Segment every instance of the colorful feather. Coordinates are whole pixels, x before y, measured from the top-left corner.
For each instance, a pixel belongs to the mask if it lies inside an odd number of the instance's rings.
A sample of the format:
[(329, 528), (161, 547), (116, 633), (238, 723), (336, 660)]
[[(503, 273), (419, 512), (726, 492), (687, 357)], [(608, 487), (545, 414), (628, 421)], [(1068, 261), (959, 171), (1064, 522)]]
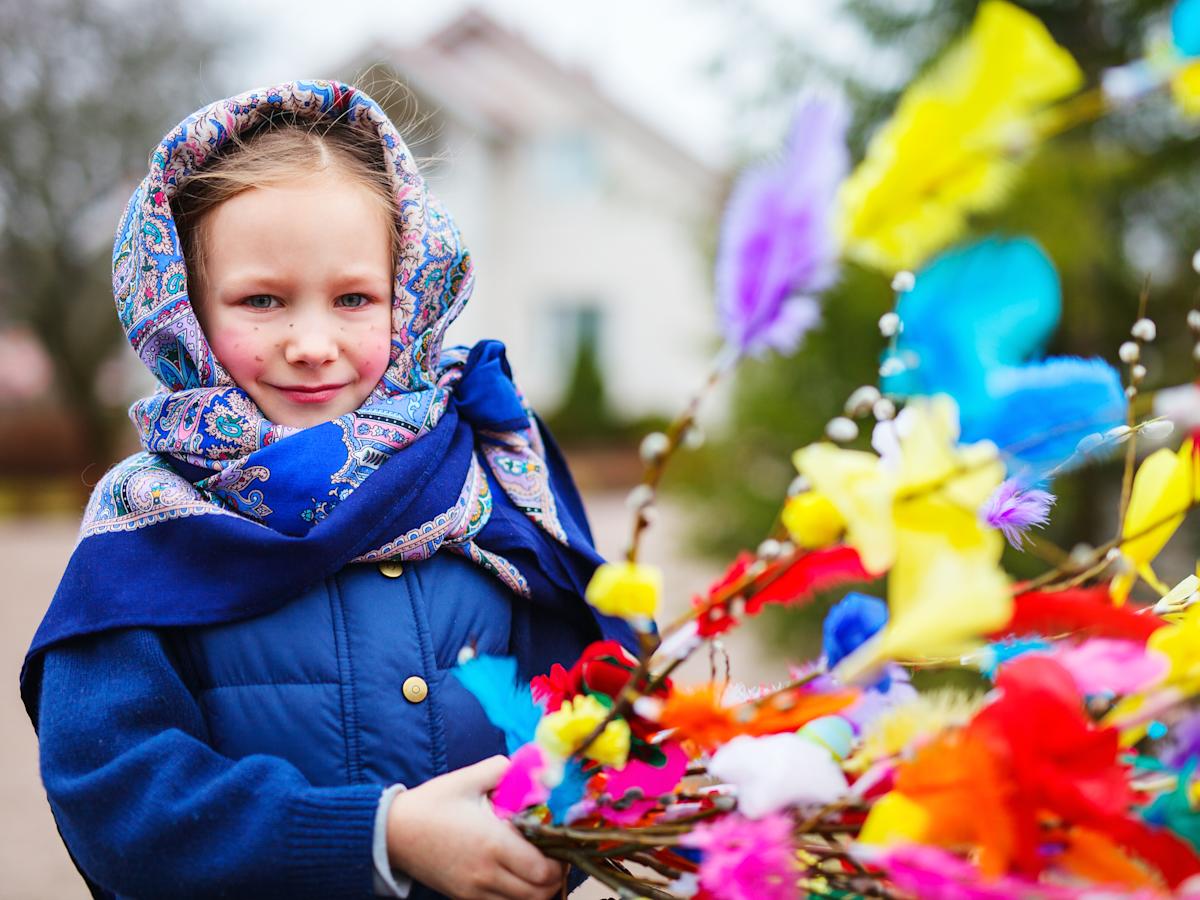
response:
[(845, 183), (841, 194), (843, 238), (849, 257), (888, 272), (913, 268), (960, 236), (970, 214), (993, 208), (1002, 200), (1017, 171), (1018, 153), (1033, 148), (1038, 134), (1032, 117), (1045, 107), (1073, 93), (1082, 84), (1083, 74), (1069, 53), (1055, 42), (1043, 24), (1034, 16), (1003, 0), (984, 0), (969, 34), (905, 92), (892, 119), (882, 127), (870, 144), (864, 160)]
[(801, 557), (790, 565), (785, 572), (748, 598), (746, 605), (746, 615), (755, 615), (767, 604), (794, 605), (812, 598), (816, 593), (846, 583), (871, 581), (872, 577), (864, 568), (857, 552), (849, 546), (836, 546), (826, 549), (813, 551)]
[(882, 390), (899, 396), (949, 394), (958, 404), (963, 442), (992, 440), (1010, 460), (1028, 485), (1053, 472), (1087, 459), (1075, 453), (1080, 440), (1125, 422), (1125, 401), (1119, 373), (1104, 361), (1062, 357), (1029, 362), (1045, 347), (1060, 319), (1061, 286), (1053, 264), (1037, 244), (1028, 238), (1004, 239), (994, 237), (945, 253), (920, 272), (912, 290), (902, 295), (896, 309), (903, 326), (883, 362)]
[(584, 771), (578, 760), (572, 759), (565, 764), (562, 779), (551, 791), (546, 803), (554, 824), (562, 824), (567, 821), (572, 807), (583, 799), (589, 777)]
[(1057, 357), (1019, 367), (999, 367), (986, 375), (985, 401), (966, 411), (962, 418), (963, 440), (989, 439), (1021, 469), (1029, 482), (1086, 462), (1087, 456), (1075, 452), (1081, 441), (1125, 423), (1126, 403), (1118, 371), (1103, 360), (1068, 357)]
[(900, 296), (896, 309), (903, 326), (884, 362), (893, 373), (885, 376), (881, 385), (886, 392), (904, 394), (951, 393), (963, 408), (973, 400), (967, 389), (982, 390), (978, 374), (996, 367), (1019, 365), (1042, 353), (1059, 322), (1061, 311), (1061, 282), (1052, 261), (1037, 243), (1028, 237), (1007, 238), (992, 236), (945, 252), (919, 271), (913, 288)]
[(1171, 23), (1172, 37), (1175, 48), (1185, 57), (1200, 57), (1200, 0), (1179, 0), (1172, 12)]
[(1093, 586), (1067, 589), (1060, 591), (1031, 591), (1018, 594), (1014, 599), (1012, 616), (1007, 625), (993, 634), (996, 639), (1012, 635), (1040, 635), (1051, 636), (1064, 633), (1085, 633), (1089, 635), (1134, 640), (1144, 643), (1152, 633), (1166, 624), (1159, 618), (1129, 607), (1114, 607), (1111, 603), (1107, 583)]
[(528, 684), (520, 681), (517, 676), (517, 661), (511, 657), (479, 656), (458, 665), (451, 672), (479, 702), (491, 723), (505, 733), (507, 752), (512, 755), (521, 747), (534, 740), (535, 733), (543, 711), (533, 700)]
[(728, 343), (740, 354), (758, 354), (770, 348), (782, 352), (793, 351), (804, 334), (818, 323), (821, 314), (814, 295), (830, 286), (836, 277), (838, 248), (832, 222), (836, 193), (849, 165), (844, 136), (848, 113), (839, 103), (811, 96), (799, 105), (792, 124), (787, 150), (779, 163), (749, 169), (737, 182), (724, 213), (716, 271), (716, 284), (721, 327)]

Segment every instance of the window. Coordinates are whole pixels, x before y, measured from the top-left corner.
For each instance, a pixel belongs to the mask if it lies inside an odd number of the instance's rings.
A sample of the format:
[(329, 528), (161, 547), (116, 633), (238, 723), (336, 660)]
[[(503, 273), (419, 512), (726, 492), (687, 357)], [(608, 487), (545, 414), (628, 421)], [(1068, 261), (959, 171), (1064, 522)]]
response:
[(578, 194), (594, 191), (599, 187), (602, 171), (600, 156), (595, 142), (590, 135), (581, 131), (570, 131), (546, 136), (535, 145), (533, 156), (534, 175), (538, 184), (549, 194)]

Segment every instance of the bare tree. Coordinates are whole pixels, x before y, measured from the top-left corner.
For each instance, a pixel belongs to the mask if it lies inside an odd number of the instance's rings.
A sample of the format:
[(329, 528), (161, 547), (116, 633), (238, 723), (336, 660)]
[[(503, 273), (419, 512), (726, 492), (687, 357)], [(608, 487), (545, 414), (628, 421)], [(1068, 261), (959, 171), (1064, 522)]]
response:
[(166, 129), (206, 98), (201, 79), (216, 47), (212, 38), (195, 33), (174, 4), (143, 0), (0, 0), (0, 322), (25, 322), (31, 326), (55, 362), (58, 394), (85, 434), (79, 461), (106, 464), (111, 458), (113, 410), (106, 409), (95, 391), (98, 370), (121, 340), (109, 288), (109, 250), (121, 200), (144, 171), (149, 150)]

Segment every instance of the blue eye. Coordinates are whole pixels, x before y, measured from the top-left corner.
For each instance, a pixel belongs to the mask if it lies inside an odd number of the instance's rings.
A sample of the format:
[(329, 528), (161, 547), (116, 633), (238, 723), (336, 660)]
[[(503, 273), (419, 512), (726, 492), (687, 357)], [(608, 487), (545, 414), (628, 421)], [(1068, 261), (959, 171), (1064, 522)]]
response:
[(353, 293), (340, 296), (338, 299), (339, 303), (343, 307), (355, 309), (363, 307), (371, 303), (370, 298), (363, 294), (359, 293)]
[(260, 310), (270, 309), (279, 304), (278, 300), (270, 295), (255, 295), (246, 298), (242, 301), (245, 305), (253, 309)]

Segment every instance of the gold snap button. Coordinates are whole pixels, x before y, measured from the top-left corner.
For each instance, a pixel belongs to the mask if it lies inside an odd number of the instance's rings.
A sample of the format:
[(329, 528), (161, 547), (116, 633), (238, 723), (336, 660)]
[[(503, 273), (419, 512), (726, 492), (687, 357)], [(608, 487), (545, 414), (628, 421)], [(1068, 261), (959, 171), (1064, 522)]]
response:
[(418, 676), (411, 676), (404, 681), (402, 688), (402, 692), (406, 700), (412, 703), (420, 703), (425, 699), (428, 693), (428, 686), (424, 679)]
[(404, 569), (402, 563), (396, 560), (387, 560), (379, 563), (378, 568), (383, 575), (390, 578), (399, 578), (403, 573)]

